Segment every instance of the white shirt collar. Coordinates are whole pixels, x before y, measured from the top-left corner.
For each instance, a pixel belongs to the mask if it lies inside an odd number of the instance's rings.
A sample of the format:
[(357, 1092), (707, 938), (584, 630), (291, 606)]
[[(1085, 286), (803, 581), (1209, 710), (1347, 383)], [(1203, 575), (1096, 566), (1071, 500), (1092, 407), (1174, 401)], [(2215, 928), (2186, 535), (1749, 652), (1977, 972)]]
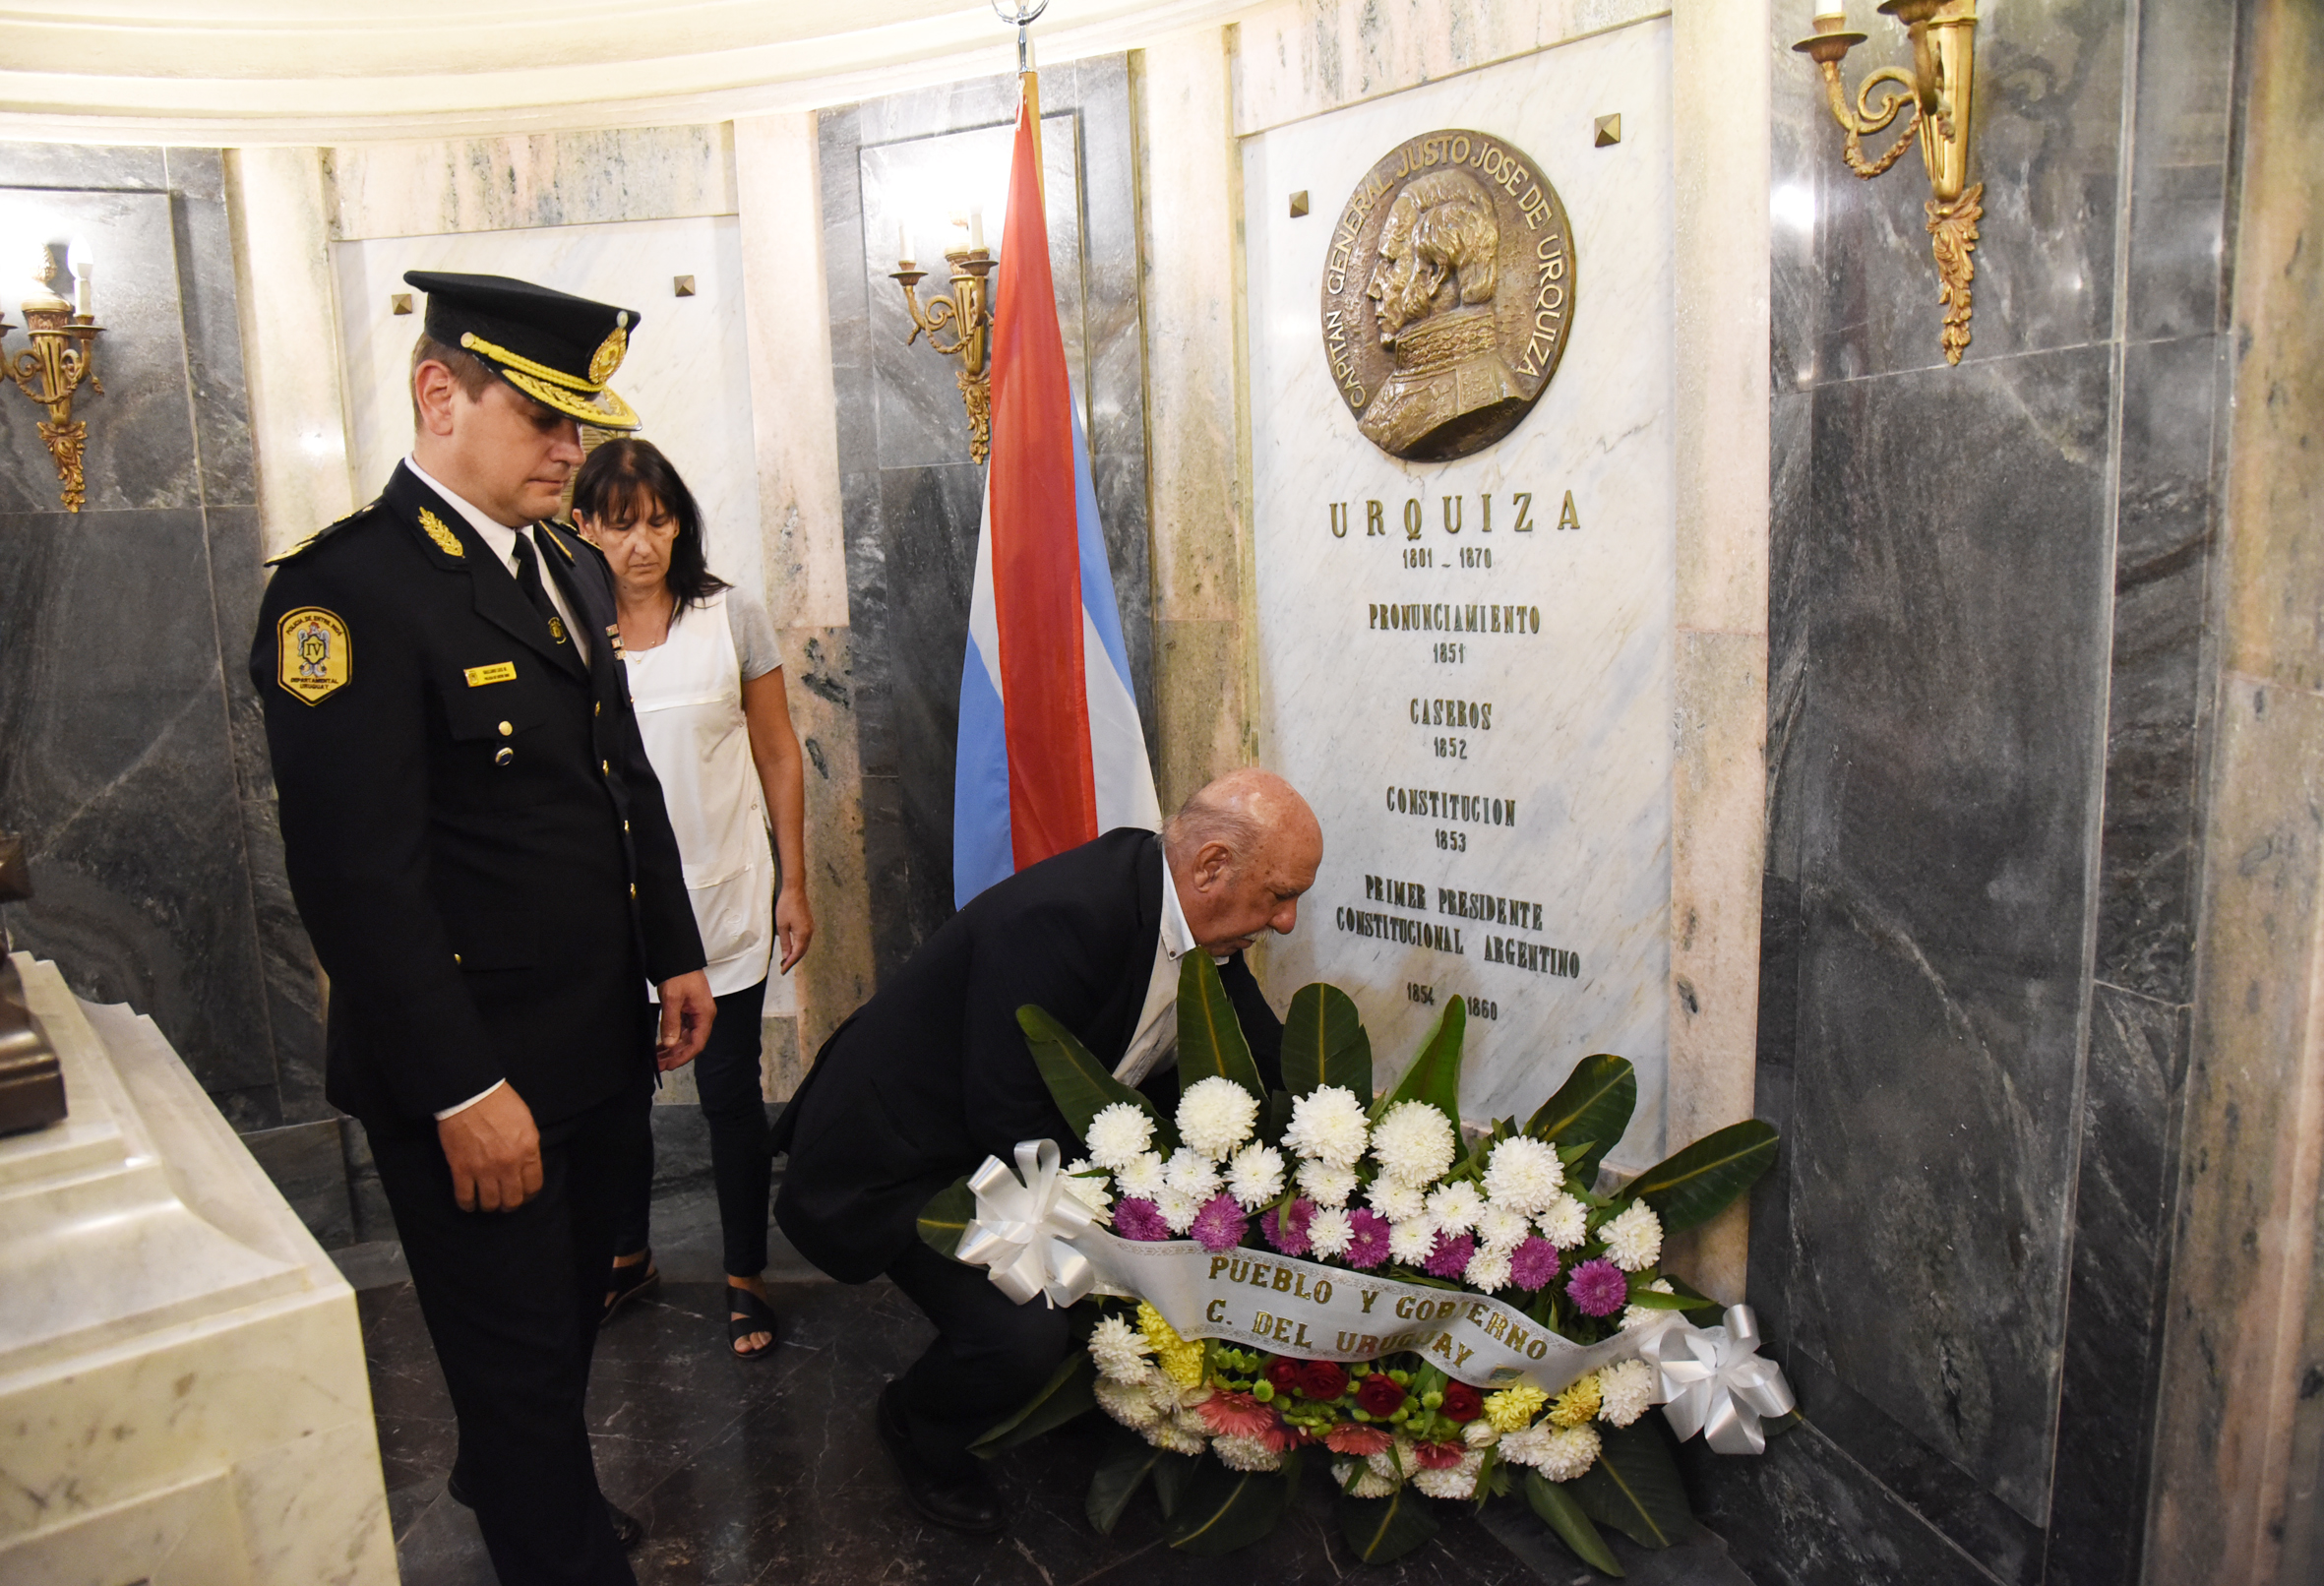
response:
[(1196, 946), (1186, 918), (1166, 854), (1162, 868), (1162, 890), (1159, 945), (1170, 959), (1176, 961)]
[(504, 564), (514, 569), (514, 552), (519, 529), (500, 523), (428, 473), (408, 455), (403, 463), (416, 477), (455, 509), (483, 539)]

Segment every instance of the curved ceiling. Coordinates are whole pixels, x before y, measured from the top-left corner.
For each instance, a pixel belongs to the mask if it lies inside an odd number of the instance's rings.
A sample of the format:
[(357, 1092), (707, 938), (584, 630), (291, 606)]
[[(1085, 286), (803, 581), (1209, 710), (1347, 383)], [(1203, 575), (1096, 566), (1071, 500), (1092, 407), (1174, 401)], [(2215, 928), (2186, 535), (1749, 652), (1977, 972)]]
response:
[[(984, 0), (849, 0), (824, 7), (788, 0), (98, 0), (72, 13), (0, 6), (0, 137), (225, 144), (313, 143), (703, 120), (833, 103), (1014, 67), (1014, 33)], [(1131, 46), (1181, 27), (1222, 20), (1252, 0), (1054, 0), (1033, 30), (1039, 55), (1054, 60)]]

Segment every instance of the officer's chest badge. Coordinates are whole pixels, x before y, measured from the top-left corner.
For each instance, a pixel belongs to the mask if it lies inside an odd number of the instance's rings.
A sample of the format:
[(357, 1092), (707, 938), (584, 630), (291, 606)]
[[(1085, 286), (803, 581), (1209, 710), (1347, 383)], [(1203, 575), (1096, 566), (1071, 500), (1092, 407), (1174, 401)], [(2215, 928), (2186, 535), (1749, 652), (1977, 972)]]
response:
[(339, 616), (323, 608), (301, 607), (285, 613), (278, 622), (278, 647), (277, 681), (283, 689), (310, 705), (318, 703), (351, 681), (351, 642), (348, 628)]
[(418, 514), (421, 527), (434, 544), (447, 555), (456, 558), (464, 558), (464, 551), (458, 537), (446, 522), (429, 509), (422, 507)]
[(562, 621), (559, 617), (551, 616), (548, 621), (548, 626), (551, 638), (555, 641), (561, 643), (566, 641), (567, 634)]

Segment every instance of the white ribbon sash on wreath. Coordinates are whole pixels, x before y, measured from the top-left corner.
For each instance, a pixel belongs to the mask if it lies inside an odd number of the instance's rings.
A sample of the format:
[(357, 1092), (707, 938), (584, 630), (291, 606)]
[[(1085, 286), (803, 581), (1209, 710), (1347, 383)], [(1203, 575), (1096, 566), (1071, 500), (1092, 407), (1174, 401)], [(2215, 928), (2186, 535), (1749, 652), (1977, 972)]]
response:
[(1194, 1241), (1135, 1242), (1113, 1236), (1070, 1190), (1053, 1141), (1022, 1141), (1015, 1147), (1016, 1173), (993, 1156), (968, 1180), (977, 1207), (954, 1252), (957, 1260), (989, 1267), (990, 1280), (1019, 1305), (1043, 1296), (1052, 1306), (1070, 1306), (1094, 1291), (1146, 1301), (1186, 1339), (1218, 1339), (1301, 1360), (1367, 1361), (1394, 1353), (1417, 1352), (1451, 1377), (1488, 1389), (1523, 1383), (1555, 1395), (1580, 1376), (1622, 1359), (1643, 1358), (1656, 1369), (1667, 1417), (1682, 1440), (1700, 1431), (1721, 1453), (1760, 1453), (1765, 1445), (1759, 1417), (1788, 1413), (1793, 1400), (1779, 1367), (1756, 1356), (1759, 1335), (1749, 1307), (1729, 1307), (1725, 1325), (1698, 1329), (1673, 1310), (1645, 1326), (1585, 1346), (1566, 1339), (1513, 1307), (1480, 1294), (1394, 1280), (1242, 1247), (1214, 1255)]

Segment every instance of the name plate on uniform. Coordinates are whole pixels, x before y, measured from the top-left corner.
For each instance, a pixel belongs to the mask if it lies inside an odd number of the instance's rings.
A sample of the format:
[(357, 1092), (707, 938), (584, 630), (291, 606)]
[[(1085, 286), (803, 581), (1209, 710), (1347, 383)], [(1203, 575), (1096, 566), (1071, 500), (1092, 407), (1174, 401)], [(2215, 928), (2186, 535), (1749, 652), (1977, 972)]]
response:
[(485, 666), (467, 668), (464, 672), (465, 681), (470, 688), (517, 680), (517, 668), (513, 662), (503, 662)]

